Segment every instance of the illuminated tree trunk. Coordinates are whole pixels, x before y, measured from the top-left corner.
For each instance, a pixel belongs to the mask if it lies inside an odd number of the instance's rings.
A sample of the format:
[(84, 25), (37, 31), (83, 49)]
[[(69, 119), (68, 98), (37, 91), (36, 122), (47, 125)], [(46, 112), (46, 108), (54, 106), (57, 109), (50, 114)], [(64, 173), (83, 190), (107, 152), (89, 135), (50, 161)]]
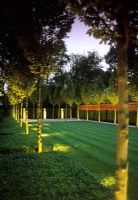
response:
[(99, 107), (98, 110), (98, 122), (102, 121), (99, 119), (101, 118), (100, 115), (101, 114), (100, 111), (100, 104), (97, 106)]
[(13, 105), (13, 114), (14, 120), (16, 118), (15, 109), (15, 105)]
[(54, 119), (55, 111), (55, 105), (53, 103), (52, 112), (52, 119)]
[(41, 80), (39, 80), (38, 83), (37, 90), (38, 88), (37, 97), (37, 120), (38, 134), (38, 153), (41, 153), (42, 151), (42, 137), (41, 130), (42, 132), (41, 127)]
[(20, 104), (20, 127), (22, 127), (22, 109), (23, 105), (22, 107), (22, 101)]
[(89, 118), (88, 107), (87, 105), (86, 115), (86, 119), (88, 122)]
[(79, 105), (77, 105), (77, 119), (79, 120), (80, 119), (79, 110)]
[(116, 124), (116, 108), (114, 111), (114, 124)]
[(28, 124), (28, 96), (26, 96), (26, 103), (25, 116), (25, 133), (28, 134), (29, 133)]
[(117, 144), (117, 149), (116, 168), (116, 181), (115, 196), (115, 200), (127, 200), (127, 193), (128, 173), (128, 125), (128, 99), (127, 80), (127, 47), (122, 44), (119, 41), (118, 48), (118, 92), (119, 96), (118, 119), (118, 125)]

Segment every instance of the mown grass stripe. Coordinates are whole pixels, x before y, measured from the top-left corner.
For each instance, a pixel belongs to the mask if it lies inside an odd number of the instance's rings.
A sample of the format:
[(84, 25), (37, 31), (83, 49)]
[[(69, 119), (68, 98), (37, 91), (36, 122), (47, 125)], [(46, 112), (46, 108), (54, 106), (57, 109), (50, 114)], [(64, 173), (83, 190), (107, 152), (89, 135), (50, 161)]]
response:
[(103, 139), (96, 137), (98, 138), (94, 138), (87, 136), (83, 137), (85, 136), (81, 135), (81, 133), (77, 134), (76, 133), (75, 129), (74, 132), (70, 132), (69, 129), (68, 129), (65, 134), (67, 134), (72, 137), (76, 138), (78, 141), (78, 139), (83, 142), (90, 145), (91, 146), (96, 148), (100, 148), (101, 150), (103, 149), (107, 152), (113, 153), (114, 152), (112, 146), (110, 145), (106, 145), (107, 141), (102, 138)]
[(81, 133), (83, 132), (76, 131), (76, 129), (74, 130), (73, 128), (73, 132), (69, 130), (71, 129), (68, 128), (67, 130), (66, 127), (57, 126), (55, 127), (59, 129), (65, 130), (65, 134), (67, 134), (67, 133), (74, 136), (74, 137), (78, 137), (79, 134), (79, 137), (83, 139), (84, 143), (85, 142), (87, 141), (89, 144), (90, 140), (92, 145), (92, 141), (94, 143), (96, 143), (100, 145), (100, 143), (102, 143), (101, 146), (105, 146), (104, 145), (108, 148), (113, 145), (115, 146), (116, 145), (116, 141), (112, 139), (112, 140), (109, 141), (111, 142), (108, 141), (103, 137), (94, 136), (93, 134), (89, 135), (85, 134), (85, 136)]
[[(72, 132), (76, 132), (80, 134), (83, 134), (84, 136), (88, 136), (92, 138), (97, 137), (98, 138), (106, 138), (106, 140), (109, 140), (114, 142), (116, 140), (110, 140), (114, 137), (115, 137), (115, 133), (113, 137), (112, 135), (108, 136), (107, 134), (103, 137), (103, 133), (98, 131), (97, 129), (97, 132), (94, 132), (92, 129), (92, 127), (90, 131), (86, 130), (86, 128), (85, 128), (75, 129), (74, 126), (70, 127), (63, 125), (65, 124), (59, 124), (61, 125), (57, 124), (53, 125), (59, 127), (62, 129), (64, 128), (64, 129), (68, 130), (72, 130)], [(81, 129), (81, 131), (79, 130)]]
[[(94, 148), (96, 149), (91, 148), (91, 145), (86, 142), (84, 144), (84, 140), (83, 140), (78, 137), (72, 136), (72, 138), (69, 134), (63, 135), (58, 135), (54, 134), (56, 135), (51, 137), (57, 137), (61, 139), (61, 140), (65, 142), (65, 144), (71, 144), (72, 147), (74, 145), (76, 148), (76, 141), (78, 145), (79, 142), (79, 148), (77, 145), (77, 149), (79, 149), (81, 151), (86, 152), (84, 153), (88, 154), (92, 156), (96, 156), (94, 154), (98, 155), (95, 157), (99, 157), (100, 159), (101, 155), (100, 157), (101, 153), (101, 149), (99, 148)], [(105, 160), (108, 160), (109, 162), (109, 158), (107, 154), (105, 154), (102, 158), (102, 160), (104, 156)], [(54, 129), (54, 131), (58, 129), (56, 128), (52, 128), (52, 134)], [(114, 161), (113, 160), (111, 155), (110, 160)]]

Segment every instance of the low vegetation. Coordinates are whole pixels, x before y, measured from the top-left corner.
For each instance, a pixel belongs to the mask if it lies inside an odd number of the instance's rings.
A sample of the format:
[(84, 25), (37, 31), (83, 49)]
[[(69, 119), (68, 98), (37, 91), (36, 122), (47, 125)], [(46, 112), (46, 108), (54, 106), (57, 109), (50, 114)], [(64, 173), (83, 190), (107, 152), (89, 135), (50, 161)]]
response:
[(36, 144), (37, 133), (36, 135), (32, 129), (29, 135), (25, 135), (22, 129), (18, 126), (15, 121), (6, 119), (0, 126), (0, 136), (1, 140), (0, 147), (0, 191), (1, 199), (7, 200), (11, 199), (30, 200), (41, 200), (45, 199), (52, 200), (64, 199), (73, 200), (83, 200), (87, 199), (94, 200), (112, 199), (112, 195), (111, 190), (99, 183), (99, 181), (95, 179), (91, 172), (82, 166), (74, 162), (70, 157), (65, 155), (61, 152), (57, 151), (52, 151), (46, 147), (44, 153), (38, 154), (36, 151)]

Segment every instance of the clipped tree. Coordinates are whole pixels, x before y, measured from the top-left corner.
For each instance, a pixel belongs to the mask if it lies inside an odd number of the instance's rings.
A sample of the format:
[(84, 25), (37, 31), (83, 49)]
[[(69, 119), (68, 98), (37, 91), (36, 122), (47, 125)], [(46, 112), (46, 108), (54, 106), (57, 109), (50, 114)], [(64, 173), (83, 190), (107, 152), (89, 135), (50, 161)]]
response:
[(118, 89), (117, 80), (116, 73), (113, 72), (109, 81), (109, 85), (105, 90), (105, 95), (108, 101), (114, 105), (115, 105), (114, 114), (114, 124), (116, 124), (116, 116), (117, 108), (118, 104), (117, 106), (119, 100), (118, 93)]
[(81, 98), (83, 103), (86, 104), (87, 108), (86, 113), (86, 119), (88, 122), (89, 119), (88, 104), (90, 104), (94, 102), (95, 102), (94, 93), (94, 91), (91, 85), (84, 85), (86, 86), (82, 86), (81, 91)]
[(94, 95), (95, 103), (98, 104), (98, 122), (102, 121), (101, 120), (101, 116), (100, 105), (104, 100), (104, 95), (103, 90), (102, 92), (99, 88), (98, 90), (94, 91)]
[(81, 89), (79, 84), (77, 84), (76, 80), (74, 85), (75, 89), (74, 100), (74, 102), (77, 106), (77, 119), (80, 120), (80, 117), (79, 106), (82, 102), (81, 93)]
[[(63, 82), (63, 87), (61, 91), (61, 95), (64, 102), (69, 105), (70, 109), (70, 118), (72, 118), (72, 106), (74, 102), (74, 98), (75, 92), (74, 86), (72, 78), (71, 73), (66, 73), (66, 77), (64, 83)], [(66, 117), (67, 119), (67, 116)]]
[(114, 115), (114, 124), (116, 124), (116, 117), (117, 107), (118, 101), (119, 101), (117, 88), (109, 87), (108, 87), (105, 92), (106, 92), (106, 96), (110, 103), (111, 102), (114, 106), (115, 104)]
[[(70, 57), (70, 62), (69, 62), (71, 70), (72, 77), (75, 90), (74, 102), (77, 104), (77, 117), (79, 120), (79, 104), (83, 102), (87, 104), (88, 103), (90, 103), (89, 98), (93, 101), (93, 97), (91, 97), (91, 93), (89, 95), (89, 89), (92, 93), (93, 89), (92, 88), (94, 83), (97, 76), (103, 76), (103, 71), (101, 66), (100, 63), (102, 60), (98, 54), (98, 53), (94, 51), (92, 52), (87, 52), (87, 54), (82, 54), (84, 55), (78, 54), (72, 54)], [(88, 120), (88, 111), (86, 111), (86, 117)]]
[(6, 93), (8, 97), (9, 101), (12, 106), (12, 116), (16, 119), (14, 120), (19, 120), (19, 105), (22, 101), (22, 97), (17, 95), (17, 93), (15, 93), (15, 92), (12, 88), (11, 89), (9, 85), (8, 87), (8, 91)]
[(93, 85), (93, 94), (95, 103), (98, 104), (98, 122), (102, 121), (101, 120), (101, 117), (100, 104), (104, 102), (105, 97), (105, 93), (104, 91), (105, 87), (103, 77), (101, 76), (97, 76), (95, 79), (95, 81)]
[(21, 100), (20, 107), (20, 125), (22, 128), (22, 110), (23, 100), (26, 99), (26, 109), (25, 126), (25, 133), (27, 134), (29, 133), (28, 122), (28, 98), (32, 93), (35, 89), (35, 83), (34, 79), (28, 70), (27, 69), (26, 71), (24, 67), (24, 72), (23, 74), (22, 71), (18, 69), (13, 70), (13, 71), (8, 77), (7, 75), (8, 84), (13, 91), (19, 96), (20, 96)]

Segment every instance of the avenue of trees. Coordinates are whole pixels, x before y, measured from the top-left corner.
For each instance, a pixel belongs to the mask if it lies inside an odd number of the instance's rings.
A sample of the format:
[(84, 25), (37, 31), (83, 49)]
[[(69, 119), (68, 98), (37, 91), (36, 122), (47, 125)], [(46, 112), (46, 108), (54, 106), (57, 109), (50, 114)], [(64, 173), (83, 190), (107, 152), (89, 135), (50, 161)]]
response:
[[(14, 107), (14, 113), (17, 119), (20, 119), (20, 126), (22, 126), (22, 112), (17, 117), (18, 110), (22, 111), (22, 103), (26, 101), (26, 134), (29, 134), (28, 125), (28, 99), (37, 102), (38, 143), (38, 153), (42, 152), (41, 119), (41, 101), (46, 98), (45, 93), (42, 92), (43, 85), (46, 85), (46, 90), (50, 101), (53, 106), (53, 117), (54, 115), (54, 108), (57, 104), (59, 108), (58, 116), (60, 113), (60, 107), (63, 102), (70, 107), (70, 117), (72, 117), (72, 103), (78, 105), (81, 103), (88, 104), (92, 103), (100, 105), (105, 99), (114, 104), (119, 104), (118, 119), (117, 148), (115, 200), (127, 200), (128, 166), (128, 125), (129, 121), (128, 114), (128, 91), (132, 101), (138, 101), (138, 72), (137, 67), (138, 63), (137, 59), (138, 50), (137, 46), (138, 22), (138, 16), (137, 14), (138, 4), (130, 0), (126, 1), (116, 0), (108, 1), (102, 1), (92, 0), (88, 1), (82, 0), (70, 1), (58, 0), (50, 0), (46, 1), (42, 0), (19, 1), (15, 0), (11, 1), (6, 0), (2, 0), (0, 11), (0, 74), (2, 74), (0, 81), (0, 86), (3, 90), (3, 85), (6, 80), (8, 90), (7, 94), (10, 102)], [(66, 54), (66, 48), (63, 40), (71, 29), (71, 26), (76, 15), (89, 27), (88, 34), (100, 39), (101, 41), (111, 45), (111, 49), (105, 58), (110, 67), (108, 71), (104, 72), (101, 67), (101, 59), (96, 52), (90, 52), (86, 55), (71, 55), (69, 58)], [(66, 71), (62, 68), (70, 63), (70, 72)], [(100, 109), (98, 112), (98, 120), (100, 123)], [(116, 110), (114, 121), (116, 124)], [(87, 119), (89, 118), (87, 110)], [(77, 115), (79, 120), (79, 111)]]
[[(1, 46), (1, 59), (3, 63), (1, 67), (5, 73), (5, 78), (9, 83), (9, 87), (10, 91), (9, 95), (18, 96), (17, 100), (20, 104), (23, 98), (26, 98), (26, 134), (28, 134), (28, 98), (33, 90), (30, 91), (29, 87), (32, 83), (36, 86), (37, 90), (37, 109), (38, 131), (38, 152), (42, 152), (41, 122), (41, 86), (44, 79), (52, 73), (64, 55), (65, 47), (63, 39), (70, 30), (73, 22), (73, 17), (66, 9), (66, 4), (63, 2), (57, 2), (56, 0), (46, 1), (39, 1), (33, 0), (27, 1), (17, 1), (15, 0), (11, 2), (4, 0), (0, 9), (1, 17), (0, 25), (1, 24), (0, 40)], [(14, 76), (17, 83), (20, 87), (16, 86), (14, 81), (11, 81)], [(20, 77), (17, 81), (16, 77), (18, 75), (17, 71), (19, 71)], [(18, 102), (12, 101), (12, 105)]]

